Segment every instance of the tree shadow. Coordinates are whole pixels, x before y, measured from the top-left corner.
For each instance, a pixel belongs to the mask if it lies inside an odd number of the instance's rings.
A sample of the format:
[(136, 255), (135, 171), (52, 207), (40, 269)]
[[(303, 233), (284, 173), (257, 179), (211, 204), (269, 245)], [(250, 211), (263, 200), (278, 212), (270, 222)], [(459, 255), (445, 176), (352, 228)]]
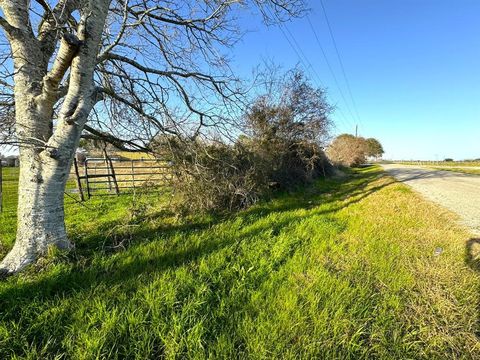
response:
[[(83, 239), (74, 253), (67, 255), (66, 266), (59, 266), (52, 272), (44, 271), (25, 279), (12, 279), (8, 286), (0, 287), (0, 316), (3, 322), (17, 323), (19, 314), (35, 320), (37, 316), (35, 306), (39, 303), (55, 306), (55, 312), (49, 312), (48, 324), (39, 320), (41, 324), (35, 333), (30, 330), (28, 321), (17, 325), (26, 333), (31, 344), (42, 344), (42, 336), (48, 335), (62, 339), (65, 335), (65, 330), (77, 320), (75, 310), (75, 297), (85, 299), (109, 295), (97, 294), (107, 289), (119, 287), (121, 293), (134, 293), (161, 274), (187, 265), (187, 271), (194, 271), (198, 263), (209, 256), (221, 252), (226, 267), (230, 267), (245, 249), (242, 245), (249, 247), (249, 242), (258, 241), (258, 237), (273, 237), (297, 223), (319, 215), (325, 215), (332, 221), (337, 221), (335, 217), (327, 215), (357, 203), (376, 192), (394, 183), (394, 179), (387, 180), (376, 186), (372, 186), (371, 182), (383, 176), (381, 170), (355, 177), (338, 180), (326, 180), (288, 194), (284, 193), (274, 197), (273, 201), (265, 202), (229, 217), (199, 217), (189, 222), (173, 224), (162, 224), (158, 220), (155, 226), (132, 227), (131, 240), (128, 250), (116, 253), (98, 252), (105, 240), (104, 233), (116, 225), (117, 221), (107, 222), (93, 234)], [(230, 219), (241, 224), (236, 232), (222, 230), (204, 234), (210, 228)], [(291, 251), (276, 259), (271, 259), (271, 271), (279, 268), (294, 255), (296, 242)], [(228, 276), (222, 279), (225, 288), (234, 287), (238, 279)], [(255, 279), (255, 286), (261, 286), (268, 278), (270, 272), (265, 272)], [(51, 345), (53, 351), (64, 352), (60, 343)], [(274, 221), (264, 221), (263, 217), (275, 214)], [(239, 307), (248, 306), (248, 298)], [(198, 236), (197, 240), (188, 239), (191, 235)], [(306, 212), (294, 212), (301, 209), (310, 210)], [(344, 224), (338, 223), (341, 232)], [(33, 310), (27, 309), (33, 303)]]
[[(468, 266), (473, 270), (480, 274), (480, 238), (471, 238), (466, 242), (465, 251), (465, 261)], [(480, 336), (480, 296), (476, 303), (477, 311), (477, 327), (475, 332), (477, 336)], [(480, 286), (478, 290), (480, 294)]]
[[(241, 243), (249, 240), (262, 233), (269, 231), (274, 235), (279, 233), (281, 229), (311, 216), (326, 215), (333, 213), (359, 202), (376, 192), (396, 182), (393, 180), (384, 182), (380, 185), (368, 188), (372, 181), (382, 176), (383, 171), (375, 171), (355, 179), (349, 178), (340, 180), (321, 182), (313, 186), (298, 190), (285, 196), (285, 194), (276, 196), (273, 202), (266, 202), (229, 217), (242, 222), (242, 228), (248, 229), (238, 233), (209, 238), (198, 244), (192, 244), (187, 248), (173, 244), (168, 251), (160, 253), (152, 253), (147, 256), (134, 256), (131, 261), (125, 262), (121, 253), (114, 258), (115, 252), (99, 254), (105, 261), (94, 261), (106, 240), (104, 233), (116, 225), (116, 221), (107, 222), (97, 229), (94, 235), (88, 236), (79, 243), (75, 252), (69, 255), (69, 265), (66, 269), (51, 276), (33, 276), (31, 281), (14, 283), (0, 291), (0, 309), (19, 308), (33, 298), (48, 300), (57, 296), (66, 296), (70, 294), (87, 291), (102, 284), (113, 286), (127, 281), (140, 275), (146, 276), (182, 266), (188, 263), (193, 263), (217, 251), (231, 247), (236, 251)], [(225, 221), (228, 217), (214, 217), (207, 221), (200, 220), (187, 223), (141, 228), (133, 228), (131, 234), (132, 240), (129, 244), (129, 249), (157, 241), (171, 242), (174, 237), (186, 238), (194, 233), (200, 233)], [(274, 213), (278, 215), (301, 209), (309, 210), (322, 205), (328, 205), (340, 201), (342, 205), (312, 211), (306, 217), (295, 214), (276, 220), (274, 224), (250, 227), (261, 218)], [(124, 252), (126, 257), (131, 255)]]
[[(407, 168), (403, 167), (401, 168), (386, 168), (385, 171), (392, 176), (393, 176), (404, 182), (419, 180), (424, 179), (455, 179), (464, 178), (479, 179), (479, 175), (459, 172), (442, 170), (438, 169), (426, 169), (411, 167), (413, 168)], [(406, 171), (404, 170), (409, 169)]]
[(313, 186), (309, 186), (291, 193), (273, 197), (275, 201), (272, 205), (266, 206), (254, 207), (243, 212), (241, 216), (247, 218), (261, 216), (266, 216), (272, 212), (294, 211), (300, 209), (310, 209), (322, 205), (328, 205), (339, 201), (344, 202), (339, 206), (319, 213), (325, 214), (335, 212), (361, 201), (367, 197), (384, 188), (393, 184), (398, 183), (395, 179), (391, 178), (386, 182), (380, 185), (368, 188), (373, 181), (385, 176), (385, 174), (381, 169), (367, 174), (351, 174), (346, 178), (331, 180), (324, 180), (319, 182)]

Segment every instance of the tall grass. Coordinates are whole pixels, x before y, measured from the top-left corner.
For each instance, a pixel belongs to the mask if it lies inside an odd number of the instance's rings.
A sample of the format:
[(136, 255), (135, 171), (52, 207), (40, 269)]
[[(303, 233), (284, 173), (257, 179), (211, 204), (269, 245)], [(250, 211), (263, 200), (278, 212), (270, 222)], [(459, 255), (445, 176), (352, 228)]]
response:
[(368, 359), (375, 358), (416, 359), (479, 358), (480, 352), (476, 336), (479, 277), (465, 262), (466, 242), (470, 235), (454, 224), (452, 215), (424, 201), (406, 187), (385, 176), (375, 167), (352, 173), (347, 179), (320, 181), (312, 187), (279, 197), (228, 218), (198, 216), (180, 220), (168, 212), (167, 199), (152, 199), (152, 195), (112, 198), (87, 204), (92, 210), (80, 207), (68, 212), (68, 228), (77, 245), (76, 250), (68, 254), (51, 253), (27, 272), (0, 283), (0, 358), (24, 357), (33, 359), (66, 358), (84, 359), (153, 358), (250, 358), (257, 359), (290, 358)]

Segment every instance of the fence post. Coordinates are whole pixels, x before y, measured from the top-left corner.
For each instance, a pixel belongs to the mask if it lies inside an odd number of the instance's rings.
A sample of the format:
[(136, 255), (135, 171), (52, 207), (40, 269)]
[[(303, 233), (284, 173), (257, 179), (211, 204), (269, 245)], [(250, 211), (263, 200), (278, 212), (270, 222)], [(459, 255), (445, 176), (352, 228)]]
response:
[(132, 185), (135, 192), (135, 183), (134, 168), (134, 161), (132, 158), (131, 162), (132, 178)]
[(0, 213), (3, 212), (3, 171), (1, 159), (0, 160)]
[(80, 177), (77, 160), (75, 156), (74, 158), (74, 167), (76, 179), (77, 188), (79, 192), (80, 198), (81, 202), (85, 201), (83, 191), (81, 182)]
[(112, 190), (112, 186), (110, 176), (110, 165), (108, 160), (109, 160), (108, 154), (106, 150), (106, 148), (104, 148), (103, 151), (105, 163), (107, 175), (107, 178), (109, 190), (110, 191)]
[(84, 172), (86, 181), (87, 193), (88, 198), (89, 200), (91, 196), (90, 187), (88, 175), (88, 159), (85, 160), (84, 168)]
[(114, 168), (113, 163), (110, 157), (107, 156), (107, 159), (111, 170), (111, 174), (113, 181), (115, 189), (115, 192), (118, 196), (119, 194), (119, 188)]

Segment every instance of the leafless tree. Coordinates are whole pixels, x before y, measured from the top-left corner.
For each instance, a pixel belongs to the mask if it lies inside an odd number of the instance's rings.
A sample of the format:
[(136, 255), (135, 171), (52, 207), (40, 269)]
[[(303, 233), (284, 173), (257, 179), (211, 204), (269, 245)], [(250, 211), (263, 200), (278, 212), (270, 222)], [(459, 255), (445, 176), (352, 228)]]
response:
[(0, 94), (2, 143), (14, 143), (20, 146), (20, 170), (17, 238), (13, 248), (0, 265), (2, 274), (13, 274), (33, 261), (51, 245), (69, 249), (72, 245), (67, 237), (64, 222), (63, 194), (74, 154), (83, 133), (131, 148), (146, 148), (148, 140), (160, 133), (171, 134), (188, 133), (194, 136), (206, 127), (228, 127), (226, 114), (239, 99), (240, 93), (236, 78), (229, 69), (228, 60), (221, 52), (233, 45), (242, 35), (235, 17), (245, 7), (255, 8), (267, 24), (282, 21), (304, 12), (303, 0), (33, 0), (0, 0), (2, 37), (0, 44)]

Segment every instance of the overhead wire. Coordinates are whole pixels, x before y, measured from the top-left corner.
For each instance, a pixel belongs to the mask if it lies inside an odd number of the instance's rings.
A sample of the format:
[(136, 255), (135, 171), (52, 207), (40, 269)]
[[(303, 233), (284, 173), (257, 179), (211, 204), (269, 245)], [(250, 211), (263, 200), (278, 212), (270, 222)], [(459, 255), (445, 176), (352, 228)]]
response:
[(314, 28), (309, 16), (306, 17), (306, 18), (309, 24), (311, 30), (314, 35), (314, 37), (320, 49), (327, 66), (328, 69), (333, 78), (339, 93), (345, 104), (352, 118), (355, 118), (355, 116), (352, 112), (348, 102), (341, 87), (337, 77), (333, 68), (330, 62), (323, 46), (322, 45), (318, 35)]
[[(279, 24), (279, 28), (281, 32), (298, 58), (300, 62), (306, 70), (313, 74), (316, 78), (318, 83), (324, 88), (326, 87), (319, 75), (303, 51), (301, 47), (295, 37), (288, 28), (288, 27), (283, 24), (275, 13), (270, 10), (267, 4), (266, 8), (270, 15), (278, 20)], [(343, 112), (340, 107), (336, 107), (342, 117), (341, 120), (344, 126), (350, 127), (348, 119)], [(345, 104), (346, 104), (351, 116), (354, 118), (354, 116), (346, 101), (344, 96), (342, 94)]]
[(326, 11), (323, 0), (320, 0), (321, 7), (324, 15), (329, 32), (335, 51), (338, 60), (347, 88), (350, 97), (352, 102), (353, 107), (359, 122), (361, 123), (361, 120), (351, 88), (350, 83), (347, 76), (344, 65), (332, 28), (331, 24)]

